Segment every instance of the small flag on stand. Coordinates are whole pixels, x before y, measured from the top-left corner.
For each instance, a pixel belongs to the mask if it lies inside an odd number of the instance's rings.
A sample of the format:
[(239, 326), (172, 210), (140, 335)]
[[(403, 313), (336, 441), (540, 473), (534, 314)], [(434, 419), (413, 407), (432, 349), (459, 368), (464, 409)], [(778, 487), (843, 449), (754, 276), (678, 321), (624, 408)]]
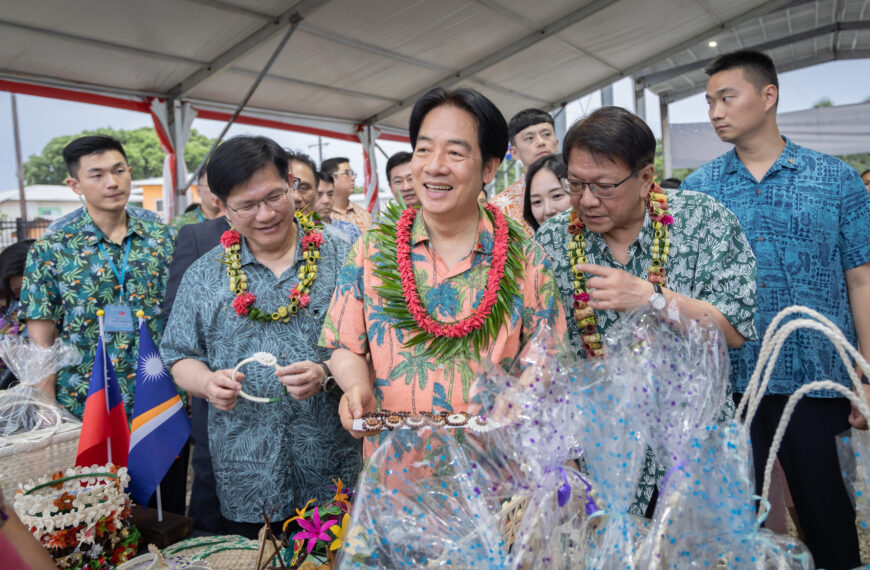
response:
[(146, 505), (187, 441), (191, 431), (191, 423), (181, 399), (152, 339), (143, 318), (144, 313), (139, 310), (139, 346), (132, 430), (130, 438), (128, 471), (131, 477), (130, 492), (140, 505)]
[(130, 433), (120, 387), (112, 364), (105, 347), (103, 324), (103, 310), (98, 313), (100, 332), (89, 389), (82, 420), (82, 428), (76, 458), (76, 466), (103, 465), (109, 463), (119, 466), (127, 466)]

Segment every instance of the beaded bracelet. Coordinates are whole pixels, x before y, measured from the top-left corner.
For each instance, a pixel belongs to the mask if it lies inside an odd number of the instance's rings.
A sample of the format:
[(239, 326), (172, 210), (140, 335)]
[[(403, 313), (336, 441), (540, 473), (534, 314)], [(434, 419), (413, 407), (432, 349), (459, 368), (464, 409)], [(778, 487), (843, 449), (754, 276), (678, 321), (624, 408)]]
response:
[(442, 427), (450, 429), (467, 428), (477, 432), (489, 431), (498, 426), (482, 415), (471, 415), (465, 412), (450, 412), (444, 411), (411, 413), (413, 412), (379, 411), (366, 414), (353, 422), (353, 430), (358, 431), (377, 431), (403, 429), (417, 429), (425, 426)]

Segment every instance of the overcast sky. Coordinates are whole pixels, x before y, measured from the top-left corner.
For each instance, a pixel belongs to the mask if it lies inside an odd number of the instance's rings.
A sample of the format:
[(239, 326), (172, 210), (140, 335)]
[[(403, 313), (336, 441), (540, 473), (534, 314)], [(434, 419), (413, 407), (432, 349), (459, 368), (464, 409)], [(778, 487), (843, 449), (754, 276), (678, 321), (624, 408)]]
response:
[[(129, 129), (153, 125), (150, 116), (146, 114), (45, 98), (18, 95), (17, 99), (22, 150), (25, 161), (32, 154), (38, 154), (49, 140), (58, 135), (75, 134), (87, 129), (106, 127)], [(786, 73), (780, 75), (780, 113), (809, 108), (822, 98), (828, 98), (836, 105), (860, 103), (870, 98), (870, 75), (867, 60), (833, 62)], [(0, 190), (17, 188), (12, 130), (10, 97), (8, 93), (0, 93)], [(227, 136), (249, 133), (270, 136), (283, 146), (307, 152), (317, 161), (317, 137), (308, 135), (235, 124)], [(670, 115), (672, 124), (707, 121), (706, 106), (702, 93), (670, 105)], [(353, 170), (363, 173), (362, 146), (344, 141), (324, 139), (323, 157), (348, 156)], [(599, 94), (595, 93), (569, 105), (566, 112), (569, 124), (600, 106)], [(625, 78), (614, 86), (614, 103), (633, 110), (634, 106), (631, 81)], [(658, 137), (660, 130), (658, 98), (647, 91), (647, 120)], [(192, 127), (211, 137), (218, 136), (223, 123), (196, 119)], [(379, 145), (389, 154), (407, 148), (404, 144), (381, 141)], [(381, 187), (385, 188), (383, 169), (386, 159), (378, 152)], [(359, 186), (363, 183), (361, 174), (356, 181)]]

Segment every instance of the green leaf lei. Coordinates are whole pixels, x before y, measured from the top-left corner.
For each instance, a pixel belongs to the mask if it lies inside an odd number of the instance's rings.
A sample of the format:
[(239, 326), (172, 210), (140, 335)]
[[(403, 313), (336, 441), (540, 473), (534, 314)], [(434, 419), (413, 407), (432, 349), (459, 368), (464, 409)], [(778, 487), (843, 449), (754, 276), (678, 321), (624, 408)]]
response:
[[(487, 351), (502, 327), (507, 324), (511, 306), (515, 297), (520, 295), (518, 284), (524, 279), (524, 257), (523, 244), (527, 238), (519, 225), (509, 217), (503, 216), (508, 225), (508, 250), (503, 276), (500, 282), (496, 301), (483, 326), (461, 338), (434, 337), (422, 330), (408, 309), (408, 304), (404, 294), (399, 276), (396, 242), (396, 227), (403, 210), (396, 203), (390, 202), (381, 216), (381, 222), (370, 230), (370, 234), (378, 248), (372, 259), (374, 266), (373, 272), (380, 280), (382, 284), (373, 288), (384, 301), (384, 313), (397, 321), (394, 326), (408, 333), (404, 345), (408, 348), (427, 343), (420, 354), (426, 358), (460, 356), (477, 360)], [(494, 217), (484, 209), (484, 215), (488, 216), (491, 223), (495, 224)]]

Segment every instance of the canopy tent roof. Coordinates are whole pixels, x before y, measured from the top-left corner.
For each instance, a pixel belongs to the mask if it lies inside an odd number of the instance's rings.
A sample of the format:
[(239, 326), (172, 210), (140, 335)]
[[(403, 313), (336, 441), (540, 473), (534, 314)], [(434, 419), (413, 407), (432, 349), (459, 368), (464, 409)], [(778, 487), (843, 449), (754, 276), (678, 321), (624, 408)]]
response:
[(351, 134), (357, 123), (377, 124), (382, 132), (400, 134), (406, 129), (409, 109), (419, 95), (435, 85), (469, 85), (485, 93), (508, 116), (529, 105), (553, 109), (626, 76), (698, 57), (694, 50), (720, 31), (749, 25), (787, 6), (822, 5), (830, 2), (739, 0), (718, 3), (708, 0), (555, 0), (544, 2), (513, 0), (441, 0), (437, 2), (382, 0), (300, 0), (289, 7), (283, 0), (152, 0), (148, 2), (105, 0), (45, 0), (7, 3), (0, 18), (0, 78), (108, 93), (128, 98), (155, 97), (190, 101), (198, 111), (211, 110), (210, 118), (225, 118), (245, 93), (291, 25), (298, 26), (249, 103), (247, 115)]
[[(711, 35), (707, 39), (671, 56), (664, 58), (637, 75), (637, 81), (671, 103), (704, 90), (707, 78), (702, 69), (719, 54), (750, 47), (767, 53), (774, 59), (779, 73), (836, 60), (870, 58), (870, 0), (819, 0), (791, 2), (778, 10), (749, 19)], [(710, 42), (716, 42), (715, 48), (710, 46)]]

